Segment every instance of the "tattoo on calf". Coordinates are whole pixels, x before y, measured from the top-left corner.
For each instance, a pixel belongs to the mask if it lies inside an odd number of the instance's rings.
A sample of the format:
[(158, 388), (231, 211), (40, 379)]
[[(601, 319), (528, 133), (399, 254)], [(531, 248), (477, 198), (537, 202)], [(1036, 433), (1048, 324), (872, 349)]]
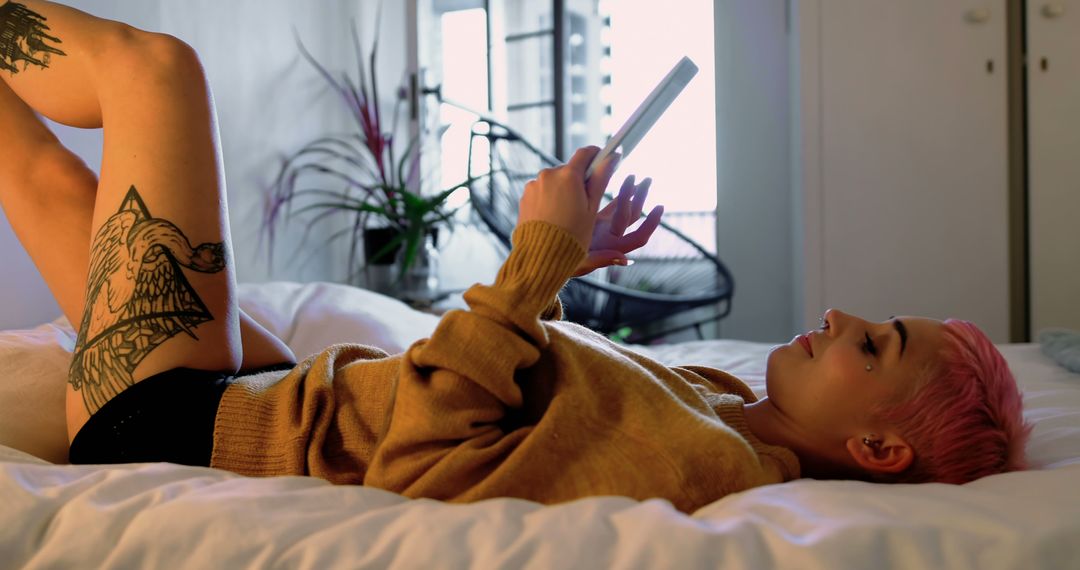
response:
[(166, 220), (152, 217), (134, 186), (129, 190), (118, 212), (110, 217), (97, 232), (92, 245), (85, 307), (69, 373), (69, 382), (76, 391), (82, 390), (84, 403), (89, 413), (93, 414), (115, 395), (134, 384), (133, 371), (147, 355), (165, 341), (182, 332), (196, 339), (193, 328), (214, 318), (184, 276), (181, 266), (203, 273), (217, 273), (227, 266), (224, 243), (206, 243), (193, 247), (178, 227)]
[(24, 5), (13, 1), (0, 6), (0, 69), (8, 71), (13, 75), (19, 72), (18, 62), (23, 61), (22, 71), (32, 64), (42, 68), (48, 68), (51, 55), (66, 55), (63, 51), (46, 43), (46, 41), (58, 44), (63, 43), (60, 39), (45, 33), (50, 29), (45, 23), (47, 19), (29, 9)]

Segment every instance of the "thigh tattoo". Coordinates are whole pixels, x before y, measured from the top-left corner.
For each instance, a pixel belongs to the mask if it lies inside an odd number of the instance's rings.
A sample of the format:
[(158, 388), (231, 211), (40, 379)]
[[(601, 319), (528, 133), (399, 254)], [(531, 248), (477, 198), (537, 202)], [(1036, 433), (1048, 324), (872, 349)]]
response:
[(49, 66), (51, 55), (66, 55), (64, 52), (46, 42), (58, 44), (62, 43), (60, 39), (45, 33), (50, 29), (45, 23), (47, 19), (19, 3), (12, 1), (0, 6), (0, 69), (8, 71), (14, 75), (20, 71), (17, 63), (22, 62), (22, 71), (32, 64), (45, 69)]
[(96, 233), (92, 244), (85, 306), (69, 374), (69, 382), (76, 391), (82, 390), (84, 404), (91, 415), (111, 398), (133, 384), (133, 371), (148, 354), (165, 341), (182, 332), (197, 340), (193, 328), (214, 318), (185, 277), (181, 267), (204, 273), (217, 273), (226, 267), (224, 242), (206, 243), (193, 247), (180, 229), (171, 222), (151, 216), (136, 189), (132, 185), (117, 213), (111, 216)]

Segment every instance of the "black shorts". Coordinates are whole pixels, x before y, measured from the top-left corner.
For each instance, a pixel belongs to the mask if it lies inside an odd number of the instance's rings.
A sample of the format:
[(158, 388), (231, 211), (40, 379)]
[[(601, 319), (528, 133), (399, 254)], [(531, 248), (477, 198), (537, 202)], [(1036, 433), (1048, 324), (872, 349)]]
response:
[[(126, 389), (101, 407), (78, 432), (70, 447), (69, 459), (72, 464), (99, 464), (165, 462), (197, 466), (209, 466), (213, 447), (213, 437), (216, 415), (222, 396), (234, 377), (224, 373), (184, 368), (177, 368), (148, 377)], [(282, 363), (243, 373), (248, 375), (275, 370), (290, 370), (296, 363)]]

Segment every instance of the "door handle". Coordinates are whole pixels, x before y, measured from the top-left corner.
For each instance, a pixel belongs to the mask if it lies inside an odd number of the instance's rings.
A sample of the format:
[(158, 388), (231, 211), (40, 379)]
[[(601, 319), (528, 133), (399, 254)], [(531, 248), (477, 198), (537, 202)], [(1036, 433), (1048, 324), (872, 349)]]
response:
[(1060, 3), (1050, 3), (1043, 5), (1040, 11), (1043, 16), (1048, 19), (1055, 19), (1064, 15), (1066, 10), (1064, 5)]
[(991, 17), (992, 13), (989, 8), (975, 8), (965, 12), (964, 19), (968, 22), (974, 24), (982, 24), (988, 21)]

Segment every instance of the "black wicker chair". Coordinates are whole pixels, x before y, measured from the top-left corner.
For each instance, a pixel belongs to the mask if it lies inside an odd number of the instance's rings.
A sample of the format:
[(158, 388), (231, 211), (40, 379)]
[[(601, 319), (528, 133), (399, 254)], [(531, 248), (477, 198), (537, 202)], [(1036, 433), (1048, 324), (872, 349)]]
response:
[[(734, 283), (730, 272), (716, 256), (663, 220), (648, 245), (628, 255), (635, 263), (627, 267), (613, 266), (570, 281), (560, 295), (564, 305), (565, 318), (624, 341), (643, 343), (692, 328), (703, 339), (701, 325), (723, 318), (730, 312)], [(561, 163), (536, 147), (511, 128), (485, 116), (473, 124), (469, 147), (469, 176), (487, 173), (470, 186), (470, 199), (473, 210), (506, 250), (511, 248), (511, 234), (516, 223), (518, 202), (524, 187), (540, 170)]]

